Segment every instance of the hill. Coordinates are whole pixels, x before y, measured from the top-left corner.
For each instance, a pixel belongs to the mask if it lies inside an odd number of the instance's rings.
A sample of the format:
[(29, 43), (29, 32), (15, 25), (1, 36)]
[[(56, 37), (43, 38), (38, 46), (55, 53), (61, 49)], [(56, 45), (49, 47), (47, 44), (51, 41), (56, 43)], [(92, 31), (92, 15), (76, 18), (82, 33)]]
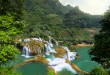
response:
[[(25, 3), (26, 13), (25, 17), (27, 24), (26, 33), (22, 35), (26, 37), (41, 37), (45, 39), (47, 39), (47, 37), (48, 35), (53, 37), (58, 40), (68, 41), (72, 41), (75, 40), (75, 35), (77, 35), (77, 29), (81, 29), (85, 28), (100, 27), (99, 21), (101, 20), (101, 16), (99, 15), (91, 15), (83, 12), (77, 7), (73, 7), (69, 5), (65, 6), (64, 6), (58, 1), (60, 0), (26, 0)], [(81, 40), (83, 40), (82, 38)]]

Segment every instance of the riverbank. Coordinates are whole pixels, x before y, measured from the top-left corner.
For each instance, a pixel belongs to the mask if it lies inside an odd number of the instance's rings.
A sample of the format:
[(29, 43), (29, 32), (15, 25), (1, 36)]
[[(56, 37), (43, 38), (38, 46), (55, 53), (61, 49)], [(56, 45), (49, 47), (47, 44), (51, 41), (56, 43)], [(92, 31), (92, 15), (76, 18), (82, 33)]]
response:
[(77, 44), (76, 46), (80, 47), (84, 47), (93, 46), (95, 44)]
[(94, 44), (79, 44), (75, 45), (71, 45), (71, 49), (72, 48), (75, 50), (79, 50), (77, 49), (88, 47), (93, 47)]

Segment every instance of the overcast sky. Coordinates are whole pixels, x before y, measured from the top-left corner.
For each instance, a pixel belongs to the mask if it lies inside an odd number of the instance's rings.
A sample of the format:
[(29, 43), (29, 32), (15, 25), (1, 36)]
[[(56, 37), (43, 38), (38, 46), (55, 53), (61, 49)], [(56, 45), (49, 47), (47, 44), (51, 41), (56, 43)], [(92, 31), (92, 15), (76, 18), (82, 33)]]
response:
[(95, 15), (101, 15), (109, 8), (110, 4), (110, 0), (58, 0), (64, 5), (65, 5), (69, 4), (74, 7), (75, 6), (79, 6), (80, 9), (85, 12), (88, 13)]

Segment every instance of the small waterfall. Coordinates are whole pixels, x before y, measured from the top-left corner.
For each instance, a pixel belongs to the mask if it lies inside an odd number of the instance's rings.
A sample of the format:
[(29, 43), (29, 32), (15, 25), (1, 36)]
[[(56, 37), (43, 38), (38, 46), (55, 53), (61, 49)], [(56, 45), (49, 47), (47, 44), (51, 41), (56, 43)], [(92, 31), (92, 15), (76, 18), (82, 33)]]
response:
[(67, 48), (69, 47), (61, 47), (63, 48), (68, 51), (67, 52), (67, 54), (63, 57), (66, 59), (71, 60), (75, 59), (75, 57), (77, 53), (75, 52), (69, 52), (71, 51)]
[(25, 56), (25, 58), (29, 58), (30, 56), (29, 57), (30, 49), (26, 46), (24, 46), (22, 52), (22, 56)]
[(46, 55), (49, 55), (49, 51), (47, 45), (47, 44), (43, 45), (45, 46), (46, 53), (45, 51)]
[(38, 51), (38, 55), (41, 55), (41, 51), (39, 46)]
[(51, 41), (51, 38), (49, 36), (49, 42), (48, 40), (47, 44), (45, 44), (46, 55), (49, 55), (49, 53), (55, 53), (56, 52), (54, 48), (53, 49), (53, 45)]

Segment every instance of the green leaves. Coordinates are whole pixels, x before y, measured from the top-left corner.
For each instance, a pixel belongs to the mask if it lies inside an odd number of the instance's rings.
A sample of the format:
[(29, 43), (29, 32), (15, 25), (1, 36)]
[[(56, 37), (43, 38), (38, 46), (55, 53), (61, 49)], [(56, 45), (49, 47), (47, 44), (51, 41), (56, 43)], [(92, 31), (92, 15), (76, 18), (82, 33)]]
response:
[(1, 42), (7, 43), (12, 40), (12, 36), (14, 36), (20, 32), (19, 28), (18, 28), (15, 26), (20, 23), (16, 23), (16, 21), (14, 21), (14, 17), (10, 15), (5, 15), (7, 16), (0, 16), (0, 38)]
[(7, 60), (11, 60), (16, 58), (17, 56), (18, 53), (19, 55), (19, 50), (17, 49), (12, 45), (4, 45), (1, 50), (0, 53), (0, 63), (3, 63), (7, 61)]
[(11, 40), (10, 36), (6, 34), (8, 34), (8, 33), (4, 31), (0, 31), (0, 38), (1, 42), (7, 43), (10, 39)]
[(109, 75), (107, 71), (108, 70), (103, 69), (105, 68), (99, 67), (97, 67), (91, 71), (89, 75)]
[(13, 43), (14, 43), (13, 41), (16, 36), (17, 35), (22, 32), (23, 32), (25, 26), (25, 22), (23, 20), (23, 12), (24, 12), (23, 8), (23, 4), (24, 0), (12, 0), (14, 1), (10, 0), (0, 0), (0, 64), (5, 62), (9, 60), (15, 59), (17, 54), (19, 53), (19, 50), (14, 47)]
[(101, 23), (102, 24), (102, 28), (100, 32), (98, 33), (100, 34), (95, 35), (94, 39), (95, 39), (94, 47), (90, 50), (90, 54), (94, 56), (93, 58), (92, 56), (92, 59), (98, 62), (105, 68), (110, 68), (110, 61), (109, 63), (110, 59), (110, 8), (109, 11), (106, 12), (103, 19)]
[(22, 75), (18, 73), (16, 73), (15, 69), (11, 67), (1, 66), (0, 69), (0, 75)]
[(9, 25), (13, 23), (13, 17), (11, 16), (0, 16), (0, 29), (4, 29), (4, 30), (11, 27), (11, 25)]

